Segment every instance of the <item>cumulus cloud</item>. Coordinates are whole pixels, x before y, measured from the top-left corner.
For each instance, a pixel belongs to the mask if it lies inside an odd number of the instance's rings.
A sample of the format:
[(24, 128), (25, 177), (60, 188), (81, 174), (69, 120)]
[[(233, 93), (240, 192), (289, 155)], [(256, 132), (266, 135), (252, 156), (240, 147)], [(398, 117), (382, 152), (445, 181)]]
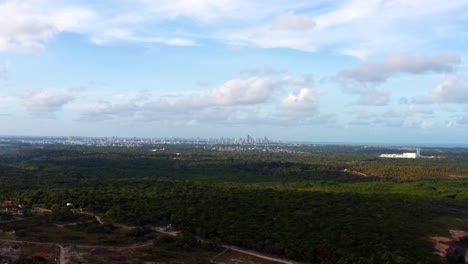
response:
[(7, 0), (0, 4), (0, 51), (35, 52), (39, 52), (44, 50), (44, 42), (50, 39), (63, 30), (72, 29), (81, 23), (87, 16), (83, 12), (91, 13), (93, 12), (82, 8), (62, 8), (50, 6), (48, 1), (43, 0), (29, 1)]
[[(304, 84), (311, 84), (312, 78), (308, 75), (300, 77), (289, 76), (281, 77), (252, 77), (244, 79), (232, 79), (210, 90), (202, 91), (189, 91), (181, 93), (153, 96), (149, 94), (135, 95), (130, 94), (111, 97), (86, 107), (81, 116), (81, 120), (92, 121), (99, 121), (119, 119), (129, 119), (155, 121), (193, 122), (197, 123), (206, 122), (221, 123), (225, 122), (242, 124), (250, 120), (265, 118), (269, 120), (276, 120), (281, 123), (291, 124), (295, 121), (288, 121), (292, 116), (302, 112), (315, 113), (318, 109), (318, 102), (322, 93), (311, 88), (303, 88), (295, 92), (290, 93), (286, 99), (279, 103), (281, 107), (273, 110), (270, 103), (275, 103), (281, 93), (296, 87), (304, 87)], [(287, 111), (288, 115), (284, 115)]]
[(309, 86), (314, 81), (310, 75), (305, 75), (301, 77), (286, 76), (282, 78), (264, 77), (259, 77), (257, 76), (246, 79), (233, 79), (225, 82), (225, 83), (218, 87), (209, 91), (200, 93), (192, 93), (190, 101), (190, 105), (197, 107), (203, 107), (221, 105), (229, 106), (230, 105), (253, 105), (267, 102), (278, 90), (286, 86)]
[(432, 97), (437, 101), (443, 103), (456, 103), (461, 104), (468, 103), (468, 83), (466, 79), (460, 76), (456, 75), (448, 75), (444, 81), (435, 88), (432, 92)]
[(411, 104), (427, 105), (437, 103), (441, 104), (442, 109), (445, 111), (451, 111), (447, 104), (468, 104), (468, 83), (467, 79), (460, 75), (456, 74), (450, 74), (445, 77), (445, 79), (432, 90), (429, 95), (421, 95), (415, 96), (411, 98)]
[(443, 53), (433, 56), (406, 56), (396, 53), (395, 54), (391, 54), (382, 62), (365, 62), (359, 66), (347, 68), (340, 71), (339, 76), (360, 82), (369, 83), (378, 83), (386, 81), (389, 78), (399, 73), (422, 74), (430, 72), (443, 73), (452, 72), (456, 66), (461, 63), (461, 59), (458, 55), (450, 53)]
[(248, 69), (244, 69), (239, 73), (252, 75), (256, 76), (271, 75), (278, 75), (287, 73), (287, 70), (281, 69), (276, 69), (269, 66), (261, 66), (263, 67), (259, 67)]
[(281, 106), (288, 111), (293, 112), (302, 112), (307, 111), (309, 112), (316, 111), (318, 107), (318, 102), (320, 98), (321, 93), (311, 88), (303, 88), (299, 90), (291, 93), (282, 101)]
[[(109, 120), (119, 117), (133, 117), (144, 118), (149, 120), (169, 118), (180, 120), (193, 120), (195, 116), (210, 116), (216, 113), (226, 112), (229, 108), (252, 106), (265, 103), (273, 96), (277, 90), (292, 82), (293, 81), (275, 78), (252, 77), (247, 79), (232, 79), (213, 89), (202, 92), (188, 92), (180, 94), (165, 95), (157, 97), (153, 97), (150, 95), (123, 95), (119, 97), (114, 96), (111, 100), (101, 101), (90, 107), (83, 113), (82, 118), (88, 120)], [(229, 114), (236, 111), (229, 110)]]
[(42, 90), (38, 91), (32, 91), (28, 93), (22, 97), (23, 104), (30, 113), (34, 115), (47, 115), (52, 114), (60, 110), (67, 104), (71, 102), (76, 99), (76, 95), (70, 92), (55, 90)]
[(245, 105), (262, 103), (267, 101), (272, 95), (274, 91), (283, 85), (282, 81), (280, 80), (268, 78), (253, 77), (248, 79), (235, 79), (227, 81), (222, 85), (208, 92), (195, 94), (191, 97), (191, 103), (196, 106), (223, 105)]
[(314, 28), (316, 24), (314, 19), (309, 16), (305, 15), (299, 15), (293, 13), (293, 12), (289, 12), (285, 14), (277, 17), (272, 24), (272, 29), (275, 30), (284, 30), (301, 31), (305, 31), (310, 30)]

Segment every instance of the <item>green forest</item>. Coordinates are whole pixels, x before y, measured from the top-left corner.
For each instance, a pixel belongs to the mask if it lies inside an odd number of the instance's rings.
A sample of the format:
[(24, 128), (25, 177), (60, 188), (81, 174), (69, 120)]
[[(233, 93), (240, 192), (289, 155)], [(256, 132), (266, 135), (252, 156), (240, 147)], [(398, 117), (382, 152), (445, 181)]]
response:
[(388, 147), (305, 145), (240, 148), (230, 151), (220, 146), (174, 145), (151, 145), (131, 148), (123, 147), (73, 146), (59, 145), (34, 145), (13, 142), (0, 146), (0, 199), (16, 201), (30, 207), (35, 203), (59, 211), (67, 202), (101, 215), (109, 221), (145, 227), (171, 224), (188, 234), (220, 245), (229, 244), (270, 254), (305, 263), (441, 263), (445, 261), (433, 254), (434, 246), (429, 238), (433, 236), (447, 236), (449, 229), (468, 230), (468, 148), (425, 148), (422, 153), (433, 158), (409, 159), (384, 159), (377, 157), (381, 153), (391, 153), (398, 150)]

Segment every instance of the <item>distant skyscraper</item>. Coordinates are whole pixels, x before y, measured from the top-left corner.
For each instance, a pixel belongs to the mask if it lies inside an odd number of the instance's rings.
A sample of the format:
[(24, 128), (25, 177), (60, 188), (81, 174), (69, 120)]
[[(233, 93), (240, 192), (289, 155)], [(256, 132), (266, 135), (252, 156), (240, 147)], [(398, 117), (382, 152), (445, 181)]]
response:
[(247, 144), (253, 144), (254, 142), (253, 138), (249, 135), (247, 135)]

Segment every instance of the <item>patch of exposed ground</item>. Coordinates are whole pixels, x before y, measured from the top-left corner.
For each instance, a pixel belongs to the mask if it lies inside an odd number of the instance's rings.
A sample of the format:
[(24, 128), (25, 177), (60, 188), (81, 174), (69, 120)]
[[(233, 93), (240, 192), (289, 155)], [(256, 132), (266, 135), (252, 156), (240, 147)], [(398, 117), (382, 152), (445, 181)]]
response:
[(355, 171), (351, 171), (347, 169), (343, 170), (343, 171), (356, 176), (368, 177), (370, 176), (366, 174), (361, 172)]
[(451, 174), (447, 175), (448, 178), (455, 179), (468, 179), (468, 174)]
[[(445, 259), (452, 252), (454, 248), (460, 248), (460, 244), (466, 243), (468, 239), (468, 233), (467, 231), (459, 230), (449, 230), (451, 237), (431, 237), (431, 239), (434, 243), (434, 247), (435, 249), (434, 254), (438, 255), (444, 258)], [(465, 254), (468, 253), (468, 252), (465, 252)]]
[(214, 260), (213, 261), (214, 263), (221, 264), (278, 264), (283, 262), (279, 262), (272, 260), (261, 258), (253, 255), (247, 254), (237, 251), (231, 250), (227, 250), (226, 252)]

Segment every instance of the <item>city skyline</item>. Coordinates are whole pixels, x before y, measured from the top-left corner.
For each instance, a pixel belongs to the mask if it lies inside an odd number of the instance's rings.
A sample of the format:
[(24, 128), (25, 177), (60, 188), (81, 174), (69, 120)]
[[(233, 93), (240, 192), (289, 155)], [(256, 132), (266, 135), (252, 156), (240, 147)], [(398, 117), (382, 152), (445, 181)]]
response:
[(240, 0), (110, 1), (105, 4), (88, 1), (36, 0), (0, 0), (0, 135), (63, 136), (174, 137), (198, 136), (205, 138), (236, 137), (240, 135), (265, 135), (274, 140), (320, 142), (355, 142), (468, 144), (468, 83), (467, 78), (468, 4), (466, 0), (443, 1), (435, 0), (389, 1), (367, 0), (313, 1), (246, 1)]

